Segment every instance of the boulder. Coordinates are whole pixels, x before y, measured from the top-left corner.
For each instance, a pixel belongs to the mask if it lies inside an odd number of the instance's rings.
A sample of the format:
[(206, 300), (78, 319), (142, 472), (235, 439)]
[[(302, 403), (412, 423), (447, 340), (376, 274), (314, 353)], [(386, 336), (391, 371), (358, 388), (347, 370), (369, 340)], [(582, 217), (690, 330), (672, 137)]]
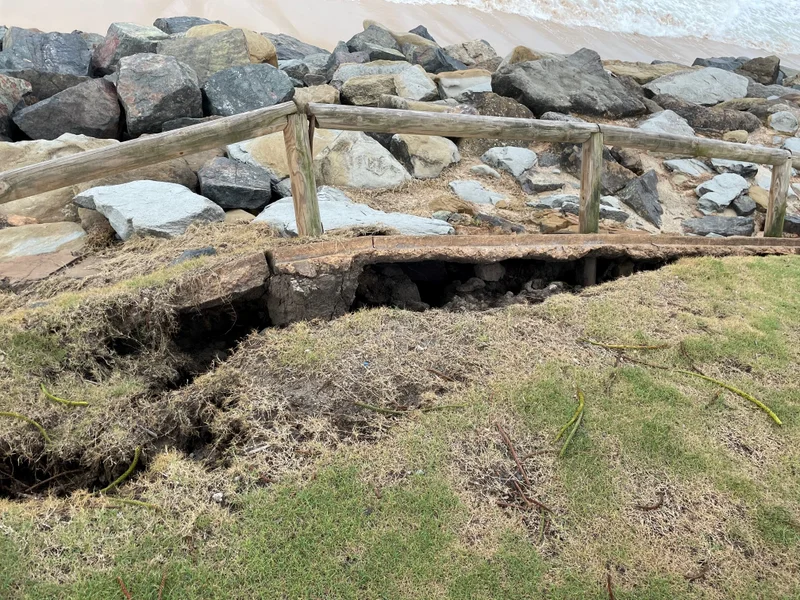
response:
[(271, 174), (262, 168), (246, 164), (226, 158), (216, 158), (199, 170), (198, 176), (201, 194), (211, 200), (224, 209), (235, 209), (260, 210), (271, 201)]
[(310, 73), (308, 65), (303, 60), (297, 59), (290, 60), (283, 60), (279, 61), (279, 69), (287, 75), (292, 81), (295, 87), (299, 87), (302, 86), (306, 76)]
[(785, 140), (782, 146), (784, 149), (788, 150), (795, 156), (800, 156), (800, 138), (796, 137), (790, 137)]
[[(620, 164), (614, 161), (612, 156), (609, 150), (604, 149), (604, 157), (603, 168), (601, 178), (601, 192), (605, 195), (613, 195), (636, 179), (636, 174)], [(582, 154), (578, 146), (567, 146), (562, 153), (561, 159), (561, 163), (566, 170), (577, 177), (581, 177), (582, 167)]]
[(262, 33), (263, 36), (271, 41), (276, 50), (278, 60), (302, 59), (310, 55), (319, 54), (329, 55), (331, 53), (326, 50), (301, 41), (291, 36), (284, 34), (280, 34)]
[(484, 177), (488, 177), (496, 179), (500, 179), (501, 177), (500, 173), (487, 165), (477, 165), (470, 168), (470, 173), (480, 176)]
[(489, 71), (481, 69), (469, 69), (460, 71), (439, 73), (435, 78), (440, 97), (444, 99), (453, 99), (460, 102), (467, 101), (472, 93), (492, 92), (491, 74)]
[(678, 159), (666, 160), (663, 165), (670, 171), (687, 175), (691, 177), (696, 177), (712, 173), (712, 170), (704, 163), (697, 159), (692, 158), (690, 159)]
[(796, 116), (792, 112), (786, 111), (779, 111), (770, 115), (767, 120), (769, 127), (776, 131), (790, 135), (793, 135), (797, 132), (800, 125)]
[(340, 104), (340, 92), (332, 86), (325, 84), (301, 88), (296, 88), (294, 94), (294, 101), (301, 105), (306, 105), (310, 103), (333, 104)]
[(444, 169), (460, 161), (461, 158), (456, 145), (450, 140), (443, 137), (406, 134), (395, 134), (391, 140), (391, 152), (416, 179), (432, 179), (438, 177)]
[(458, 197), (455, 197), (450, 194), (441, 194), (429, 202), (428, 207), (432, 212), (446, 212), (450, 214), (457, 213), (474, 216), (477, 211), (473, 203), (464, 200)]
[(211, 37), (224, 32), (233, 31), (241, 31), (244, 35), (249, 56), (250, 62), (256, 64), (267, 63), (277, 68), (278, 66), (278, 60), (276, 50), (271, 41), (263, 36), (251, 30), (243, 28), (239, 28), (235, 29), (222, 23), (212, 23), (193, 27), (185, 33), (185, 38), (202, 38)]
[(492, 86), (495, 92), (519, 100), (539, 116), (550, 110), (565, 113), (572, 112), (616, 118), (643, 114), (646, 110), (644, 104), (604, 70), (600, 57), (595, 51), (583, 49), (565, 58), (552, 58), (501, 66), (492, 76)]
[(779, 85), (763, 85), (751, 80), (748, 84), (747, 98), (757, 98), (768, 99), (774, 97), (785, 97), (797, 95), (798, 90), (790, 87), (786, 87)]
[(610, 152), (615, 161), (630, 171), (638, 175), (644, 174), (644, 169), (640, 152), (630, 148), (614, 146), (610, 148)]
[(703, 183), (696, 188), (696, 192), (699, 198), (698, 207), (704, 214), (708, 214), (712, 212), (720, 212), (726, 208), (735, 200), (742, 195), (749, 189), (750, 185), (743, 177), (734, 173), (726, 173), (716, 176), (712, 179)]
[(436, 43), (435, 39), (432, 36), (425, 26), (419, 25), (409, 31), (409, 33), (417, 35), (432, 42)]
[(367, 52), (371, 54), (376, 49), (390, 50), (403, 56), (399, 45), (392, 34), (384, 28), (373, 24), (366, 27), (363, 31), (355, 35), (347, 42), (347, 46), (350, 52)]
[(694, 130), (685, 119), (673, 111), (667, 109), (652, 115), (647, 118), (638, 125), (638, 129), (653, 133), (659, 133), (680, 135), (693, 137), (695, 134)]
[(31, 93), (32, 89), (30, 84), (24, 80), (0, 74), (0, 137), (11, 138), (10, 117), (15, 108), (25, 95)]
[(11, 27), (3, 38), (3, 49), (0, 53), (0, 71), (15, 72), (28, 69), (34, 71), (85, 77), (90, 75), (91, 53), (87, 42), (78, 33), (43, 33), (38, 31)]
[(745, 130), (732, 130), (734, 131), (729, 131), (723, 134), (722, 139), (725, 141), (740, 143), (744, 144), (748, 142), (749, 137), (749, 133)]
[(779, 57), (773, 55), (771, 56), (754, 58), (743, 63), (740, 67), (736, 69), (736, 73), (751, 78), (756, 82), (763, 85), (769, 85), (777, 83), (778, 77), (780, 70), (780, 61)]
[(202, 97), (197, 76), (190, 67), (169, 55), (139, 54), (123, 58), (120, 62), (117, 93), (124, 109), (128, 133), (133, 137), (146, 133), (159, 133), (165, 122), (184, 117), (203, 117)]
[(113, 23), (109, 28), (103, 43), (95, 49), (92, 59), (92, 65), (95, 72), (105, 75), (117, 70), (117, 66), (122, 58), (138, 54), (155, 52), (159, 41), (168, 39), (169, 35), (157, 27), (139, 25), (132, 23)]
[[(325, 70), (325, 78), (327, 82), (333, 79), (336, 72), (342, 65), (353, 64), (361, 64), (370, 62), (370, 56), (368, 52), (351, 52), (345, 42), (340, 42), (327, 59)], [(337, 88), (342, 86), (340, 83), (333, 83)], [(365, 74), (359, 73), (358, 76)]]
[[(230, 158), (250, 165), (266, 169), (271, 175), (274, 181), (279, 181), (289, 177), (289, 169), (286, 157), (284, 137), (280, 131), (269, 135), (242, 142), (232, 144), (227, 147), (227, 153)], [(321, 153), (332, 143), (333, 143), (341, 132), (336, 130), (316, 129), (314, 137), (314, 150), (315, 160), (319, 158)]]
[(769, 191), (757, 185), (751, 185), (746, 195), (751, 198), (755, 202), (758, 207), (764, 211), (768, 210), (769, 200)]
[[(317, 191), (320, 214), (324, 230), (328, 232), (338, 229), (357, 227), (380, 228), (394, 230), (403, 235), (444, 235), (453, 233), (453, 228), (445, 222), (401, 213), (387, 213), (354, 202), (338, 189), (322, 185)], [(292, 198), (283, 198), (269, 205), (254, 219), (252, 223), (266, 223), (274, 227), (284, 234), (297, 235), (297, 228)]]
[(393, 96), (397, 94), (396, 82), (395, 75), (387, 74), (383, 75), (369, 75), (350, 78), (343, 84), (340, 91), (342, 101), (345, 103), (360, 106), (376, 106), (379, 104), (381, 97), (386, 95)]
[(544, 173), (529, 172), (518, 178), (517, 181), (520, 185), (524, 193), (529, 194), (539, 194), (545, 192), (560, 190), (566, 185), (563, 179), (554, 177), (554, 175), (546, 172)]
[(255, 219), (255, 215), (243, 210), (239, 209), (233, 209), (225, 212), (225, 216), (224, 223), (250, 223)]
[(435, 43), (414, 34), (406, 34), (399, 36), (395, 33), (395, 38), (400, 45), (400, 49), (408, 61), (423, 68), (426, 72), (433, 73), (449, 72), (466, 69), (466, 65), (452, 57)]
[(643, 175), (633, 180), (618, 193), (617, 197), (639, 215), (657, 227), (661, 227), (661, 216), (664, 212), (660, 202), (657, 186), (657, 176), (655, 170), (650, 170)]
[[(647, 83), (643, 87), (654, 95), (670, 95), (691, 103), (703, 105), (714, 105), (727, 100), (746, 97), (747, 91), (748, 79), (734, 73), (711, 67), (679, 72), (664, 76)], [(657, 104), (662, 104), (656, 99)]]
[(711, 161), (712, 167), (719, 173), (733, 173), (743, 177), (753, 177), (757, 174), (759, 166), (757, 164), (749, 162), (723, 159), (712, 158)]
[(450, 182), (449, 187), (462, 200), (476, 204), (488, 204), (493, 205), (506, 198), (504, 195), (488, 190), (482, 186), (480, 182), (472, 180), (458, 180)]
[(694, 62), (692, 66), (711, 67), (727, 71), (734, 71), (740, 67), (750, 59), (747, 57), (714, 57), (710, 58), (697, 58)]
[(540, 116), (540, 120), (544, 120), (564, 122), (568, 122), (585, 123), (586, 121), (578, 117), (573, 116), (553, 111), (549, 111), (544, 113)]
[(324, 148), (315, 161), (317, 181), (322, 184), (367, 189), (388, 189), (397, 187), (410, 180), (411, 176), (395, 158), (380, 144), (362, 132), (348, 131), (339, 134), (334, 141)]
[(331, 80), (331, 85), (340, 89), (350, 79), (357, 77), (384, 75), (401, 75), (403, 82), (399, 84), (410, 94), (402, 96), (416, 100), (426, 100), (438, 98), (438, 93), (434, 84), (421, 68), (404, 61), (381, 61), (372, 62), (367, 64), (353, 63), (344, 64), (337, 68)]
[(81, 249), (85, 243), (86, 233), (77, 223), (67, 222), (56, 222), (52, 223), (25, 225), (0, 229), (0, 262), (6, 261), (20, 257), (31, 256), (62, 251), (73, 251)]
[(738, 216), (734, 217), (714, 216), (706, 216), (701, 218), (693, 218), (685, 220), (682, 225), (685, 232), (691, 234), (702, 236), (721, 236), (725, 237), (734, 236), (751, 236), (755, 229), (753, 217), (746, 217)]
[(222, 222), (226, 213), (218, 205), (182, 186), (177, 184), (149, 181), (135, 181), (120, 185), (95, 187), (85, 191), (75, 197), (74, 201), (78, 206), (96, 210), (106, 217), (117, 234), (123, 240), (128, 240), (133, 234), (169, 238), (181, 235), (194, 223)]
[(118, 138), (120, 128), (120, 108), (115, 86), (103, 79), (94, 79), (65, 90), (49, 98), (17, 111), (12, 119), (19, 129), (32, 139), (40, 139), (53, 140), (65, 133), (69, 133), (98, 138)]
[(738, 216), (749, 216), (754, 213), (757, 207), (757, 203), (747, 195), (743, 195), (735, 199), (731, 205), (731, 206)]
[(379, 100), (378, 107), (383, 108), (389, 108), (399, 110), (412, 110), (426, 112), (451, 113), (456, 112), (456, 108), (440, 102), (427, 102), (411, 100), (397, 96), (389, 95), (383, 95)]
[(481, 156), (481, 161), (490, 166), (502, 171), (506, 171), (516, 178), (520, 178), (527, 171), (533, 168), (537, 165), (538, 159), (536, 153), (526, 148), (514, 147), (496, 147), (489, 150)]
[(463, 101), (476, 109), (479, 115), (486, 116), (493, 116), (513, 118), (522, 118), (531, 119), (535, 118), (531, 110), (521, 103), (514, 100), (489, 91), (485, 92), (470, 92), (466, 94)]
[(619, 77), (631, 77), (638, 85), (643, 85), (660, 77), (677, 72), (692, 69), (690, 67), (674, 63), (666, 63), (654, 64), (639, 62), (631, 62), (616, 60), (604, 60), (603, 65), (606, 70)]
[(248, 64), (221, 70), (210, 77), (202, 87), (205, 113), (215, 115), (228, 116), (275, 105), (292, 99), (295, 91), (289, 77), (282, 71), (268, 64)]
[(27, 82), (31, 87), (31, 94), (35, 99), (40, 101), (48, 98), (64, 90), (89, 80), (90, 77), (70, 74), (56, 73), (38, 70), (31, 67), (29, 62), (24, 65), (17, 65), (17, 68), (7, 69), (2, 69), (2, 53), (0, 53), (0, 74), (23, 80)]
[(787, 233), (800, 236), (800, 214), (795, 215), (786, 215), (784, 221), (784, 227), (783, 229), (784, 233)]
[(154, 21), (153, 26), (170, 35), (184, 33), (196, 26), (211, 24), (213, 22), (205, 18), (189, 16), (176, 16), (178, 17), (159, 18)]
[(567, 205), (572, 205), (579, 206), (580, 202), (579, 196), (574, 194), (552, 194), (547, 196), (536, 198), (528, 202), (527, 205), (535, 209), (540, 210), (560, 209)]
[(653, 98), (663, 109), (673, 111), (685, 119), (691, 127), (697, 130), (719, 132), (725, 132), (735, 130), (755, 131), (761, 127), (761, 121), (756, 116), (746, 112), (715, 107), (711, 108), (692, 103), (674, 96), (660, 95)]
[(483, 40), (473, 40), (445, 47), (444, 50), (448, 55), (470, 68), (482, 65), (499, 58), (493, 47), (487, 42)]
[(249, 50), (244, 32), (240, 29), (233, 29), (206, 37), (187, 37), (167, 39), (159, 42), (157, 48), (158, 54), (172, 56), (193, 69), (201, 85), (205, 84), (209, 77), (221, 70), (235, 66), (247, 65), (251, 63)]

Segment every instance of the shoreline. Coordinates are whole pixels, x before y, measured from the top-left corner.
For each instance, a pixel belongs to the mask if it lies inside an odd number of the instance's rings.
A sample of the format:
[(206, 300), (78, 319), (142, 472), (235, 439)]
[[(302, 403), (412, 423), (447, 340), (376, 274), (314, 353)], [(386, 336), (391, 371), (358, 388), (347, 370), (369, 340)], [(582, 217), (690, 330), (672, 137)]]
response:
[[(128, 21), (150, 25), (156, 18), (183, 14), (222, 20), (234, 26), (244, 26), (259, 32), (284, 33), (331, 50), (340, 39), (346, 40), (362, 29), (363, 19), (377, 20), (392, 29), (405, 30), (424, 24), (442, 46), (478, 38), (488, 40), (502, 56), (519, 44), (541, 51), (571, 53), (585, 46), (596, 51), (604, 58), (648, 62), (655, 59), (691, 64), (697, 57), (720, 56), (765, 56), (770, 52), (740, 45), (692, 37), (649, 37), (639, 34), (617, 33), (586, 26), (570, 26), (502, 12), (489, 13), (466, 7), (440, 4), (422, 5), (397, 3), (386, 0), (294, 0), (288, 3), (277, 0), (236, 0), (220, 7), (195, 0), (175, 1), (151, 1), (146, 3), (111, 5), (103, 0), (79, 0), (55, 6), (47, 0), (31, 0), (21, 5), (4, 6), (3, 24), (7, 26), (37, 27), (43, 30), (66, 31), (77, 29), (104, 34), (109, 24), (116, 21)], [(800, 68), (800, 54), (779, 54), (785, 66)]]

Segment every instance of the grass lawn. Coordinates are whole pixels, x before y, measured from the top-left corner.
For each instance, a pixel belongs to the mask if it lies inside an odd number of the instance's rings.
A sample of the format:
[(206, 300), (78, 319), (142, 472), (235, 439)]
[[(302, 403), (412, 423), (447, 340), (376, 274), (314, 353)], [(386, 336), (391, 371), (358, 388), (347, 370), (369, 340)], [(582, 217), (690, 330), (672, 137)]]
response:
[[(796, 257), (685, 259), (667, 267), (533, 305), (477, 313), (411, 312), (383, 308), (356, 312), (332, 322), (300, 324), (249, 335), (229, 358), (185, 386), (163, 385), (182, 360), (156, 332), (171, 316), (155, 301), (144, 311), (151, 328), (141, 327), (143, 353), (98, 352), (101, 328), (115, 323), (107, 307), (125, 298), (107, 292), (88, 299), (55, 296), (45, 306), (1, 313), (0, 411), (21, 411), (43, 424), (53, 442), (45, 444), (37, 430), (19, 419), (0, 419), (0, 458), (14, 457), (93, 473), (93, 481), (112, 479), (124, 470), (138, 445), (143, 448), (141, 466), (115, 491), (99, 497), (96, 486), (59, 495), (31, 492), (26, 499), (0, 500), (0, 598), (123, 599), (117, 577), (122, 577), (134, 600), (156, 599), (165, 572), (163, 599), (311, 598), (609, 598), (609, 581), (616, 599), (721, 598), (800, 598), (800, 258)], [(609, 344), (668, 346), (661, 349), (624, 351), (639, 361), (703, 373), (756, 396), (780, 416), (781, 427), (754, 404), (703, 379), (618, 358), (620, 353), (584, 342), (585, 338)], [(577, 408), (576, 387), (585, 392), (585, 416), (562, 457), (555, 436)], [(141, 306), (164, 281), (156, 277), (124, 290)], [(56, 396), (89, 401), (90, 407), (69, 408), (47, 401), (37, 391), (43, 381)], [(507, 432), (526, 474), (519, 472), (497, 425)], [(140, 500), (159, 509), (117, 503), (114, 498)], [(390, 411), (444, 406), (451, 408), (395, 414)], [(550, 509), (526, 505), (519, 490)]]

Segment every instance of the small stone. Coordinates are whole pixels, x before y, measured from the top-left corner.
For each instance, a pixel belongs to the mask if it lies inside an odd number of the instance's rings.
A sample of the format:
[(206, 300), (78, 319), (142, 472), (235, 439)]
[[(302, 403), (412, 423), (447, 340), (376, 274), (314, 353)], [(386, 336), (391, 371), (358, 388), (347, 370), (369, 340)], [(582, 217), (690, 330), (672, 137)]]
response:
[(224, 494), (221, 492), (215, 492), (217, 493), (212, 494), (212, 501), (213, 501), (219, 504), (222, 504), (224, 500)]
[(561, 208), (566, 204), (572, 204), (579, 205), (580, 201), (579, 196), (572, 194), (555, 194), (535, 199), (527, 202), (527, 206), (540, 210)]
[(767, 120), (769, 127), (777, 131), (791, 135), (795, 134), (800, 126), (797, 117), (792, 113), (788, 111), (779, 111), (770, 115)]
[(558, 212), (551, 212), (542, 219), (539, 224), (541, 233), (547, 234), (552, 233), (566, 229), (573, 225), (573, 221)]
[(756, 175), (758, 171), (758, 165), (750, 162), (722, 159), (712, 158), (711, 161), (713, 168), (719, 173), (733, 173), (745, 177), (752, 177)]
[(788, 150), (795, 156), (800, 156), (800, 138), (796, 137), (791, 137), (786, 139), (783, 143), (782, 147), (787, 150)]
[(748, 195), (743, 195), (735, 199), (731, 205), (738, 216), (747, 216), (751, 215), (755, 212), (757, 205)]
[(463, 200), (477, 204), (495, 204), (499, 201), (505, 199), (505, 196), (486, 189), (477, 181), (471, 180), (458, 180), (450, 182), (449, 185), (453, 192)]
[(664, 110), (650, 116), (638, 125), (638, 129), (652, 133), (659, 133), (689, 136), (694, 136), (695, 132), (685, 119), (671, 110)]
[(501, 177), (500, 173), (495, 170), (487, 165), (477, 165), (470, 168), (470, 172), (475, 175), (500, 179)]
[(476, 212), (475, 207), (472, 203), (449, 194), (441, 194), (429, 202), (428, 208), (432, 211), (444, 211), (450, 213), (462, 213), (472, 216)]
[(448, 211), (440, 210), (441, 211), (436, 211), (432, 213), (431, 218), (447, 222), (454, 213)]
[(723, 134), (723, 140), (726, 141), (740, 143), (744, 144), (748, 142), (749, 137), (749, 133), (744, 130), (732, 130), (734, 131), (729, 131)]
[(232, 209), (236, 208), (252, 210), (260, 210), (271, 201), (271, 176), (265, 169), (226, 158), (216, 158), (197, 172), (202, 195), (213, 201), (224, 209)]
[(505, 276), (506, 270), (502, 263), (492, 263), (488, 264), (477, 264), (474, 268), (476, 276), (486, 282), (496, 282), (501, 280)]
[(527, 194), (533, 195), (545, 192), (560, 190), (564, 188), (564, 182), (553, 179), (551, 174), (545, 173), (525, 173), (522, 177), (516, 178), (523, 191)]
[(456, 291), (459, 293), (472, 293), (481, 289), (484, 289), (486, 285), (485, 281), (482, 278), (474, 277), (456, 287)]
[(741, 195), (750, 187), (749, 183), (741, 176), (733, 173), (725, 173), (714, 177), (713, 179), (703, 183), (697, 187), (696, 192), (699, 197), (698, 206), (703, 212), (720, 212)]
[(506, 147), (496, 147), (489, 150), (481, 156), (481, 160), (485, 163), (497, 169), (511, 173), (515, 177), (519, 177), (526, 171), (536, 166), (538, 158), (535, 152), (525, 148), (508, 146)]
[(252, 221), (255, 217), (255, 215), (241, 209), (233, 209), (225, 212), (225, 216), (224, 223), (248, 223)]

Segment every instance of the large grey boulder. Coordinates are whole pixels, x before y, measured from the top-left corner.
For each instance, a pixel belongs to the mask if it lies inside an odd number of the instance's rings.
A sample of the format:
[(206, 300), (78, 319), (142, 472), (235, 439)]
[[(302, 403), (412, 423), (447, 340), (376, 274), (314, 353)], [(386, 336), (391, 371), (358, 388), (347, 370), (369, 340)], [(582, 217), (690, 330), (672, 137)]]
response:
[(780, 85), (763, 85), (754, 81), (750, 81), (748, 84), (747, 98), (762, 98), (766, 99), (774, 97), (780, 97), (797, 94), (798, 90), (792, 87), (787, 87)]
[(329, 185), (367, 189), (388, 189), (397, 187), (411, 180), (411, 176), (386, 148), (362, 132), (348, 131), (339, 134), (315, 159), (315, 165), (318, 182)]
[(162, 131), (162, 127), (165, 122), (184, 117), (203, 117), (202, 97), (197, 76), (190, 67), (171, 56), (151, 54), (138, 54), (121, 59), (117, 84), (117, 94), (124, 108), (128, 133), (134, 137), (146, 133), (157, 133)]
[(219, 21), (213, 21), (204, 18), (191, 16), (175, 16), (177, 17), (160, 18), (156, 19), (153, 26), (170, 35), (184, 33), (193, 27), (197, 26), (210, 24), (215, 22), (220, 23)]
[(693, 177), (697, 177), (703, 175), (712, 173), (712, 170), (704, 163), (697, 159), (692, 158), (690, 159), (674, 159), (664, 161), (664, 166), (670, 171), (679, 173)]
[(726, 208), (735, 200), (745, 193), (750, 188), (750, 184), (742, 177), (734, 173), (725, 173), (716, 176), (712, 179), (703, 183), (696, 188), (696, 194), (699, 196), (698, 205), (699, 210), (705, 214), (716, 212), (720, 212)]
[(493, 47), (487, 42), (483, 40), (477, 39), (445, 47), (444, 50), (448, 55), (464, 64), (469, 68), (476, 67), (484, 67), (499, 58)]
[(684, 100), (674, 96), (666, 95), (658, 95), (652, 99), (665, 110), (673, 111), (686, 120), (690, 126), (696, 130), (719, 132), (742, 130), (749, 132), (755, 131), (762, 126), (760, 119), (755, 115), (748, 112), (716, 107), (710, 108)]
[(218, 157), (201, 168), (197, 173), (200, 186), (201, 194), (225, 209), (235, 209), (260, 210), (270, 202), (272, 182), (269, 172), (262, 168), (246, 164), (226, 158)]
[(445, 137), (405, 134), (397, 134), (392, 137), (390, 145), (391, 152), (416, 179), (432, 179), (438, 177), (445, 168), (460, 161), (461, 157), (455, 143)]
[(133, 234), (169, 238), (182, 235), (192, 223), (220, 222), (224, 220), (224, 210), (213, 202), (178, 184), (149, 181), (136, 181), (126, 184), (96, 187), (85, 191), (75, 197), (74, 202), (80, 207), (96, 210), (105, 216), (121, 240), (128, 240)]
[(209, 77), (217, 72), (230, 67), (251, 64), (250, 53), (244, 31), (240, 29), (231, 29), (211, 36), (174, 38), (160, 41), (157, 46), (158, 54), (173, 56), (193, 69), (196, 74), (201, 85), (205, 84)]
[(84, 245), (86, 234), (79, 224), (70, 222), (59, 222), (55, 223), (36, 224), (0, 229), (0, 262), (20, 257), (37, 255), (61, 251), (78, 250)]
[(279, 60), (300, 59), (304, 58), (310, 55), (319, 54), (331, 55), (329, 51), (306, 43), (286, 34), (261, 33), (261, 34), (272, 42), (277, 52), (277, 57)]
[(155, 53), (159, 41), (168, 39), (169, 35), (157, 27), (151, 26), (144, 26), (132, 23), (112, 23), (108, 30), (104, 42), (95, 49), (92, 59), (92, 66), (97, 73), (105, 75), (115, 71), (120, 60), (125, 57), (143, 53)]
[(88, 76), (90, 72), (91, 55), (89, 46), (80, 34), (46, 33), (14, 27), (10, 27), (3, 39), (3, 49), (0, 53), (0, 70), (15, 70), (28, 68), (32, 70), (50, 73), (67, 74), (77, 76)]
[(286, 73), (268, 64), (249, 64), (229, 68), (218, 72), (210, 77), (202, 88), (206, 113), (214, 115), (228, 116), (275, 105), (292, 99), (294, 95), (294, 86)]
[(371, 58), (368, 52), (351, 52), (345, 42), (340, 42), (334, 49), (328, 58), (326, 65), (325, 77), (327, 81), (331, 81), (335, 73), (342, 65), (349, 64), (361, 64), (370, 62)]
[(768, 125), (777, 132), (793, 135), (797, 132), (800, 124), (796, 115), (789, 111), (779, 111), (770, 115), (768, 119)]
[(604, 70), (600, 56), (592, 50), (583, 49), (565, 58), (550, 58), (501, 66), (493, 75), (492, 86), (495, 92), (518, 100), (538, 115), (551, 111), (563, 113), (576, 112), (582, 114), (612, 117), (625, 117), (646, 113), (644, 103)]
[(13, 120), (17, 127), (32, 139), (40, 139), (53, 140), (65, 133), (84, 135), (95, 138), (118, 138), (120, 128), (120, 107), (115, 86), (104, 79), (95, 79), (67, 89), (49, 98), (17, 111), (13, 116)]
[(536, 153), (526, 148), (508, 146), (491, 148), (481, 156), (481, 161), (490, 166), (502, 171), (506, 171), (516, 178), (520, 177), (527, 171), (536, 166), (538, 159)]
[(449, 187), (461, 200), (477, 204), (486, 204), (493, 205), (506, 198), (506, 196), (484, 188), (480, 182), (473, 180), (457, 180), (450, 182)]
[[(338, 189), (322, 185), (317, 192), (320, 214), (324, 230), (328, 232), (333, 230), (354, 227), (390, 228), (404, 235), (444, 235), (453, 233), (453, 228), (445, 222), (401, 213), (387, 213), (354, 202)], [(253, 222), (269, 224), (285, 234), (297, 235), (297, 228), (292, 198), (283, 198), (269, 205)]]
[(334, 73), (330, 84), (341, 89), (348, 80), (358, 77), (385, 75), (394, 75), (393, 81), (396, 91), (394, 95), (413, 100), (425, 101), (438, 98), (438, 92), (436, 86), (419, 66), (412, 65), (407, 62), (397, 61), (375, 61), (367, 64), (349, 63), (341, 65)]
[(671, 110), (664, 110), (650, 116), (639, 124), (638, 129), (648, 132), (680, 135), (687, 136), (695, 136), (694, 130), (684, 118)]
[(701, 218), (693, 218), (683, 221), (682, 226), (684, 230), (688, 233), (700, 236), (721, 236), (725, 237), (734, 236), (751, 236), (755, 228), (753, 217), (746, 217), (738, 216), (734, 217), (714, 216), (706, 216)]
[(27, 81), (1, 74), (0, 75), (0, 137), (11, 138), (10, 123), (10, 117), (15, 108), (25, 95), (31, 93), (31, 86)]
[(664, 94), (674, 96), (686, 101), (702, 105), (713, 105), (732, 99), (745, 97), (747, 94), (748, 78), (717, 68), (709, 67), (701, 69), (677, 72), (654, 80), (642, 87), (656, 95)]
[(651, 170), (632, 181), (621, 190), (617, 195), (618, 198), (638, 214), (657, 227), (661, 228), (663, 209), (660, 202), (657, 186), (657, 176), (655, 170)]
[(363, 31), (356, 34), (347, 42), (348, 49), (352, 52), (370, 52), (375, 49), (380, 48), (394, 51), (402, 56), (400, 46), (389, 31), (376, 25), (372, 24), (367, 26)]

